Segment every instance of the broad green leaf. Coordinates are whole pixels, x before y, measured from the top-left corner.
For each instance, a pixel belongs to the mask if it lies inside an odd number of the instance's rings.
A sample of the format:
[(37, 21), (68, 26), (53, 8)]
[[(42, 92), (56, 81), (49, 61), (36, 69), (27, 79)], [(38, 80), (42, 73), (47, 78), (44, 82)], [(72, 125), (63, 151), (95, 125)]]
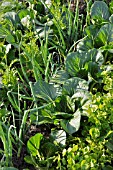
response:
[(91, 61), (96, 63), (100, 66), (103, 64), (104, 60), (104, 58), (101, 52), (101, 51), (98, 50), (94, 48), (95, 49), (89, 50), (86, 54), (86, 58), (88, 59), (84, 61), (88, 62), (87, 61), (91, 62)]
[(14, 45), (15, 47), (19, 47), (18, 46), (15, 42), (15, 38), (14, 37), (9, 30), (5, 29), (7, 28), (0, 27), (0, 38), (6, 38), (6, 41), (10, 44)]
[(72, 97), (73, 98), (71, 98), (73, 103), (75, 103), (76, 107), (80, 109), (79, 110), (81, 114), (81, 115), (88, 116), (88, 109), (90, 102), (91, 104), (92, 99), (91, 94), (90, 95), (89, 91), (80, 89), (77, 91), (76, 92)]
[(78, 53), (80, 52), (73, 52), (69, 54), (68, 55), (66, 61), (66, 70), (71, 76), (76, 77), (85, 78), (83, 79), (87, 78), (88, 74), (89, 70), (90, 71), (89, 67), (89, 63), (91, 62), (95, 62), (98, 66), (99, 67), (103, 64), (104, 60), (102, 53), (98, 50), (97, 49), (93, 49), (91, 50), (90, 50), (86, 52)]
[(28, 155), (24, 157), (25, 162), (29, 164), (35, 165), (34, 160), (32, 160), (31, 156), (28, 156)]
[(10, 31), (3, 27), (0, 27), (0, 38), (6, 38), (8, 34), (9, 35), (10, 35)]
[(43, 6), (42, 2), (37, 2), (36, 7), (36, 11), (37, 9), (38, 14), (40, 14), (44, 13), (45, 9), (44, 8), (44, 4)]
[(60, 123), (62, 127), (67, 133), (72, 134), (79, 130), (81, 117), (81, 114), (79, 110), (78, 110), (73, 114), (73, 118), (69, 120), (62, 120)]
[(77, 51), (82, 52), (90, 50), (90, 49), (94, 48), (93, 41), (91, 38), (87, 37), (86, 37), (80, 41), (77, 46)]
[[(51, 108), (46, 108), (48, 109), (42, 109), (39, 113), (37, 124), (39, 125), (43, 124), (47, 124), (47, 123), (51, 124), (52, 123), (53, 125), (52, 113)], [(36, 118), (35, 121), (36, 123)]]
[(27, 9), (23, 9), (18, 12), (18, 17), (19, 15), (20, 20), (30, 14), (30, 13)]
[(81, 55), (79, 52), (71, 52), (73, 53), (69, 53), (66, 59), (66, 71), (72, 76), (77, 77), (77, 74), (80, 70), (80, 64), (82, 56)]
[(16, 12), (12, 11), (13, 12), (9, 12), (5, 13), (4, 17), (5, 15), (5, 19), (6, 18), (12, 22), (14, 24), (18, 23), (17, 24), (19, 23), (19, 18)]
[(106, 24), (102, 26), (99, 31), (96, 37), (96, 43), (97, 43), (101, 46), (106, 45), (110, 43), (113, 43), (113, 24)]
[(63, 94), (55, 100), (55, 106), (56, 112), (53, 114), (57, 117), (64, 118), (69, 118), (69, 115), (66, 114), (74, 111), (72, 111), (73, 109), (72, 108), (74, 104), (71, 102), (71, 98), (67, 95), (63, 95)]
[(86, 36), (87, 35), (90, 39), (94, 40), (95, 37), (99, 30), (100, 29), (96, 26), (98, 25), (91, 25), (86, 27), (84, 32)]
[(56, 143), (60, 144), (64, 146), (66, 143), (66, 132), (63, 130), (58, 130), (52, 129), (51, 134), (52, 139), (53, 137), (54, 142), (58, 142)]
[(31, 4), (35, 2), (32, 0), (28, 0), (26, 1), (31, 3)]
[(8, 34), (6, 38), (6, 41), (10, 44), (14, 44), (15, 43), (15, 39), (14, 36), (13, 36), (10, 34)]
[(76, 93), (77, 90), (81, 89), (88, 90), (88, 85), (87, 81), (86, 81), (82, 79), (77, 77), (72, 77), (74, 78), (71, 78), (66, 81), (65, 82), (63, 86), (63, 94), (71, 96)]
[(57, 91), (53, 84), (50, 84), (40, 80), (34, 84), (33, 90), (36, 97), (41, 98), (46, 101), (49, 102), (50, 102), (54, 101), (57, 97), (58, 96), (56, 91)]
[(90, 74), (90, 76), (94, 78), (95, 80), (97, 76), (97, 72), (98, 74), (100, 69), (98, 64), (94, 62), (89, 62), (88, 65), (88, 71)]
[(39, 133), (35, 135), (30, 138), (27, 143), (27, 146), (30, 152), (33, 156), (39, 155), (39, 151), (38, 151), (40, 147), (41, 140), (43, 139), (43, 135)]
[(98, 1), (94, 2), (94, 3), (91, 8), (91, 19), (95, 22), (99, 23), (99, 24), (104, 21), (108, 20), (110, 15), (109, 9), (106, 3), (102, 1)]
[(51, 80), (51, 82), (57, 83), (56, 82), (59, 84), (62, 84), (71, 77), (69, 75), (66, 71), (63, 70), (58, 71), (56, 74), (54, 74)]
[(77, 101), (79, 101), (79, 106), (77, 107), (81, 107), (89, 100), (91, 100), (91, 96), (89, 92), (86, 90), (80, 89), (79, 88), (73, 96), (72, 95), (72, 100), (75, 101), (79, 100)]

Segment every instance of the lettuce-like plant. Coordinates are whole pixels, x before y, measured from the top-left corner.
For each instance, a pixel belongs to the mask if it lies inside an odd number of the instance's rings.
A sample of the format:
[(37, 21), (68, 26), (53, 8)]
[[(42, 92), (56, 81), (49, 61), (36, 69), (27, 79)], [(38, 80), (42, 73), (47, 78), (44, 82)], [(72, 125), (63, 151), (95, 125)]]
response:
[(113, 137), (113, 109), (112, 105), (113, 93), (113, 79), (112, 66), (111, 66), (102, 73), (105, 93), (97, 93), (94, 95), (92, 95), (92, 101), (89, 105), (87, 111), (89, 115), (87, 121), (84, 119), (82, 119), (81, 124), (81, 132), (80, 130), (77, 137), (77, 135), (72, 138), (69, 142), (69, 147), (64, 149), (63, 148), (62, 154), (57, 155), (55, 159), (55, 160), (57, 164), (57, 169), (59, 169), (63, 166), (63, 169), (68, 169), (72, 170), (77, 169), (87, 169), (85, 170), (94, 169), (100, 169), (104, 170), (109, 169), (113, 169), (113, 163), (112, 165), (113, 155), (113, 141), (112, 143)]

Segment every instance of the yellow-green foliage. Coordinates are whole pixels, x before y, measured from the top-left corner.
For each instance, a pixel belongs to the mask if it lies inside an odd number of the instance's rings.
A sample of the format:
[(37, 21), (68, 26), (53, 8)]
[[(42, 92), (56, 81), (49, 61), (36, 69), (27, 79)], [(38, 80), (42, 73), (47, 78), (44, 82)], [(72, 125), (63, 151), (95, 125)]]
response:
[(64, 149), (62, 153), (62, 155), (60, 155), (60, 159), (58, 159), (59, 157), (58, 155), (57, 160), (58, 164), (57, 169), (60, 169), (63, 165), (64, 169), (73, 170), (96, 170), (100, 170), (106, 168), (112, 168), (113, 152), (113, 145), (112, 141), (113, 137), (113, 90), (113, 75), (112, 71), (108, 72), (106, 72), (106, 71), (102, 73), (103, 77), (104, 89), (107, 90), (103, 93), (97, 93), (94, 95), (92, 95), (92, 102), (89, 106), (88, 111), (89, 116), (87, 121), (82, 122), (82, 125), (80, 129), (80, 138), (79, 136), (74, 138), (72, 142), (74, 144), (70, 144), (68, 149)]

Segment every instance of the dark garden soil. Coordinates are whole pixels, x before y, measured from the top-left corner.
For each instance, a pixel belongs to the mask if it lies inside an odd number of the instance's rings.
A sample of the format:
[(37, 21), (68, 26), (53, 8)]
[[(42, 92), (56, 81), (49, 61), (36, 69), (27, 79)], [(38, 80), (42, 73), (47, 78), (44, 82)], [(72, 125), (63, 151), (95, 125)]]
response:
[(32, 165), (28, 164), (24, 161), (24, 158), (27, 154), (27, 149), (25, 145), (22, 147), (21, 153), (19, 158), (17, 158), (17, 155), (14, 151), (12, 159), (13, 165), (15, 168), (18, 168), (18, 170), (22, 170), (26, 168), (28, 168), (30, 170), (34, 170), (35, 169)]

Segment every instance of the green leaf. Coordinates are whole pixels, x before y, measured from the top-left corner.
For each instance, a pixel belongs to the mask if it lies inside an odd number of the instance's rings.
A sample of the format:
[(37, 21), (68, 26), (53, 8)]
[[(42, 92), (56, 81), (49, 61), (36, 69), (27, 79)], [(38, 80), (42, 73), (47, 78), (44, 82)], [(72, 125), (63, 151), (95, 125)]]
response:
[(36, 97), (41, 98), (46, 101), (48, 102), (52, 102), (53, 101), (57, 98), (58, 94), (57, 95), (57, 90), (54, 86), (53, 84), (49, 84), (43, 81), (40, 80), (34, 84), (33, 90)]
[(82, 56), (81, 55), (79, 52), (71, 52), (73, 53), (69, 53), (67, 56), (66, 61), (66, 71), (72, 76), (77, 77), (77, 73), (79, 72), (80, 68), (80, 64)]
[(94, 40), (95, 37), (99, 30), (100, 29), (96, 26), (98, 25), (89, 25), (91, 26), (87, 26), (85, 29), (85, 35), (87, 35), (90, 39)]
[(100, 68), (99, 68), (97, 63), (93, 62), (89, 62), (88, 65), (88, 71), (93, 78), (96, 79), (97, 75), (97, 73), (98, 73)]
[(64, 95), (62, 94), (61, 96), (56, 99), (55, 103), (55, 107), (56, 111), (53, 116), (55, 115), (56, 117), (61, 118), (66, 118), (66, 119), (70, 117), (68, 113), (72, 111), (73, 110), (72, 106), (73, 108), (73, 104), (75, 106), (72, 102), (70, 97), (68, 95)]
[(88, 74), (89, 70), (90, 71), (89, 67), (89, 63), (91, 62), (95, 62), (98, 66), (99, 69), (102, 64), (103, 64), (104, 60), (102, 53), (99, 50), (95, 49), (91, 49), (93, 50), (90, 50), (86, 52), (78, 53), (80, 52), (73, 52), (69, 54), (68, 55), (66, 59), (66, 70), (71, 76), (76, 77), (85, 78), (83, 79), (87, 78)]
[(26, 163), (34, 165), (34, 161), (32, 160), (31, 156), (28, 156), (28, 155), (24, 157), (24, 159)]
[(113, 24), (105, 24), (105, 25), (101, 27), (96, 37), (96, 43), (100, 44), (98, 45), (101, 46), (106, 45), (110, 43), (113, 43)]
[(92, 18), (93, 22), (96, 22), (100, 24), (101, 23), (104, 21), (108, 20), (110, 15), (109, 9), (106, 3), (102, 1), (98, 1), (94, 2), (94, 3), (91, 8), (91, 20)]
[(6, 36), (10, 34), (10, 31), (5, 28), (1, 27), (0, 28), (0, 38), (6, 38)]
[(8, 36), (7, 34), (6, 41), (10, 44), (14, 44), (15, 43), (15, 39), (10, 33)]
[(93, 41), (91, 38), (87, 37), (86, 37), (80, 41), (77, 46), (77, 51), (81, 52), (90, 50), (90, 49), (94, 48)]
[(63, 119), (61, 118), (65, 119), (68, 119), (72, 117), (72, 114), (67, 113), (63, 112), (55, 112), (54, 114), (53, 112), (53, 117), (51, 118), (56, 119)]
[(62, 120), (60, 123), (62, 127), (67, 133), (72, 134), (79, 130), (81, 117), (81, 114), (79, 110), (77, 110), (74, 114), (72, 119), (68, 120)]
[(23, 9), (19, 11), (18, 15), (20, 19), (20, 20), (30, 14), (30, 13), (27, 9)]
[(109, 19), (109, 20), (113, 25), (113, 14), (112, 14)]
[(55, 142), (64, 146), (66, 143), (66, 134), (64, 130), (58, 130), (52, 129), (51, 134), (52, 139), (53, 137), (54, 142)]
[(41, 150), (42, 152), (42, 149), (45, 154), (45, 157), (49, 158), (50, 157), (54, 156), (56, 151), (58, 150), (56, 146), (54, 146), (56, 145), (50, 142), (45, 142), (42, 147)]
[(13, 12), (6, 12), (4, 16), (6, 16), (4, 17), (8, 19), (14, 24), (19, 23), (19, 18), (16, 12), (12, 11)]
[(81, 40), (77, 45), (77, 51), (82, 52), (83, 51), (87, 51), (94, 48), (94, 43), (95, 37), (97, 34), (99, 30), (99, 28), (95, 25), (91, 25), (86, 27), (84, 32), (85, 36), (82, 40), (81, 38)]
[(105, 51), (110, 51), (108, 52), (113, 53), (113, 44), (109, 44), (111, 45), (106, 45), (99, 48), (100, 51), (104, 52)]
[(15, 42), (15, 38), (14, 37), (9, 30), (5, 29), (7, 28), (0, 27), (0, 38), (6, 38), (6, 41), (10, 44), (14, 45), (15, 47), (19, 47), (18, 46)]
[(38, 14), (40, 14), (44, 13), (44, 9), (45, 11), (44, 6), (41, 2), (37, 2), (36, 7), (36, 11), (37, 9)]
[(89, 100), (91, 100), (91, 96), (89, 92), (85, 90), (81, 89), (77, 90), (75, 94), (72, 96), (72, 100), (75, 101), (79, 101), (79, 106), (77, 107), (81, 107)]
[(110, 1), (109, 5), (110, 13), (113, 14), (113, 1)]
[(64, 84), (64, 82), (70, 78), (69, 74), (65, 71), (63, 70), (59, 70), (61, 71), (57, 71), (57, 73), (53, 75), (52, 79), (50, 81), (54, 83), (58, 82), (56, 83), (58, 84)]
[(89, 50), (86, 54), (86, 58), (88, 58), (84, 61), (88, 62), (87, 61), (91, 62), (91, 61), (96, 63), (100, 66), (103, 64), (104, 60), (104, 58), (100, 50), (98, 50), (94, 48), (95, 49)]
[(33, 156), (39, 155), (39, 152), (38, 151), (40, 147), (40, 143), (43, 138), (43, 135), (39, 133), (37, 133), (37, 134), (33, 136), (28, 140), (27, 145), (27, 146), (29, 150)]
[(71, 78), (66, 81), (65, 82), (63, 86), (63, 94), (71, 96), (76, 93), (77, 90), (81, 89), (88, 90), (88, 85), (87, 81), (86, 81), (82, 79), (77, 77), (72, 77), (74, 78)]

